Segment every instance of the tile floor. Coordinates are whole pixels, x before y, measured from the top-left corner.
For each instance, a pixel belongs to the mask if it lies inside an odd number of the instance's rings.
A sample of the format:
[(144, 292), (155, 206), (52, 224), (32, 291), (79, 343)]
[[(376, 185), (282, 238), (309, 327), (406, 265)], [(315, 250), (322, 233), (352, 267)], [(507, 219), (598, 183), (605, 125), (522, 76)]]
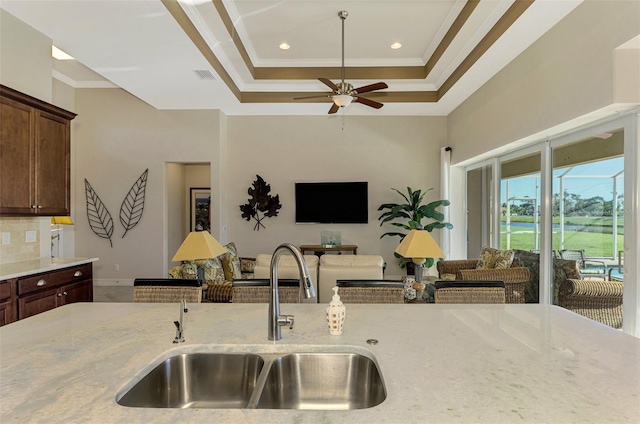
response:
[(98, 286), (94, 285), (93, 292), (94, 290), (94, 302), (133, 302), (133, 286)]

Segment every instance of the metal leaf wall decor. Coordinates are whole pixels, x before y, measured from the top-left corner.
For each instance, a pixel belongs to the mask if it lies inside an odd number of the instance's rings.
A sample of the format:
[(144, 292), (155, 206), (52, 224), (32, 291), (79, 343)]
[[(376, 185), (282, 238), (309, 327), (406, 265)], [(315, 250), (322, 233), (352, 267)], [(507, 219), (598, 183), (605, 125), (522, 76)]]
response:
[(133, 185), (127, 194), (121, 206), (119, 218), (121, 223), (125, 229), (125, 231), (122, 237), (123, 239), (127, 232), (138, 224), (142, 216), (144, 208), (146, 187), (148, 171), (147, 168)]
[[(248, 193), (251, 197), (246, 204), (240, 206), (243, 218), (249, 221), (253, 218), (257, 221), (253, 229), (258, 232), (261, 227), (266, 228), (262, 222), (264, 218), (278, 216), (278, 211), (282, 206), (279, 201), (279, 195), (271, 196), (269, 193), (271, 189), (270, 185), (265, 182), (259, 175), (256, 175), (257, 179), (252, 184), (253, 188), (248, 188)], [(259, 212), (264, 213), (261, 217)]]
[(90, 227), (95, 234), (102, 238), (108, 239), (112, 248), (113, 244), (111, 238), (114, 229), (112, 216), (100, 198), (90, 184), (86, 178), (85, 180), (85, 189), (86, 199), (87, 215)]

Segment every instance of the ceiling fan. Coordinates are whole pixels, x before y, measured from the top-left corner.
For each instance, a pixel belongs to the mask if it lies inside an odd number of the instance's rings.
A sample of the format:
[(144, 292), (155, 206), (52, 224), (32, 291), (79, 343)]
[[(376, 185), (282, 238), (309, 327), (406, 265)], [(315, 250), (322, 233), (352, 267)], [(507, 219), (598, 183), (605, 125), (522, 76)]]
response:
[(342, 22), (342, 54), (341, 81), (338, 85), (326, 78), (317, 78), (323, 83), (331, 89), (333, 93), (317, 96), (311, 96), (294, 98), (294, 100), (298, 100), (314, 98), (331, 98), (333, 103), (328, 113), (333, 114), (337, 112), (340, 107), (345, 107), (354, 102), (363, 104), (377, 109), (381, 108), (383, 104), (360, 96), (360, 94), (388, 88), (387, 83), (380, 82), (356, 88), (351, 84), (345, 82), (344, 47), (344, 24), (348, 14), (346, 10), (342, 10), (337, 13)]

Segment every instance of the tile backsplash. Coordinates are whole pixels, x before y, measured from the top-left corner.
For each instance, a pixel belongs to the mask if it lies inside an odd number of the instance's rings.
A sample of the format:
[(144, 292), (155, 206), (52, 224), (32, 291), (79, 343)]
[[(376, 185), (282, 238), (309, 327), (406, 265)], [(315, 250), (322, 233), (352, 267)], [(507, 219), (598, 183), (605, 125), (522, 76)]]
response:
[[(9, 233), (10, 240), (10, 244), (6, 245), (0, 242), (0, 263), (8, 263), (40, 258), (40, 218), (32, 217), (0, 217), (0, 232), (3, 236), (2, 239), (6, 238), (5, 233)], [(35, 231), (36, 237), (35, 242), (26, 242), (26, 231)]]

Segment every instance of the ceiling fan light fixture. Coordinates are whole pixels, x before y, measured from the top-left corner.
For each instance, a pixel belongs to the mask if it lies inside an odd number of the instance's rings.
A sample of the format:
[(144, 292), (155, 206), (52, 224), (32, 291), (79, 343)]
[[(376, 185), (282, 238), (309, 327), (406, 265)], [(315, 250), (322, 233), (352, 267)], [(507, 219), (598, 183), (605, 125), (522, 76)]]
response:
[(349, 105), (353, 101), (353, 97), (349, 95), (345, 94), (341, 94), (337, 95), (331, 96), (335, 104), (340, 107), (345, 107)]
[(290, 46), (288, 43), (284, 42), (283, 42), (279, 44), (279, 48), (282, 50), (287, 50), (291, 47)]
[(400, 49), (402, 46), (403, 45), (399, 42), (396, 42), (392, 43), (390, 47), (395, 50)]

